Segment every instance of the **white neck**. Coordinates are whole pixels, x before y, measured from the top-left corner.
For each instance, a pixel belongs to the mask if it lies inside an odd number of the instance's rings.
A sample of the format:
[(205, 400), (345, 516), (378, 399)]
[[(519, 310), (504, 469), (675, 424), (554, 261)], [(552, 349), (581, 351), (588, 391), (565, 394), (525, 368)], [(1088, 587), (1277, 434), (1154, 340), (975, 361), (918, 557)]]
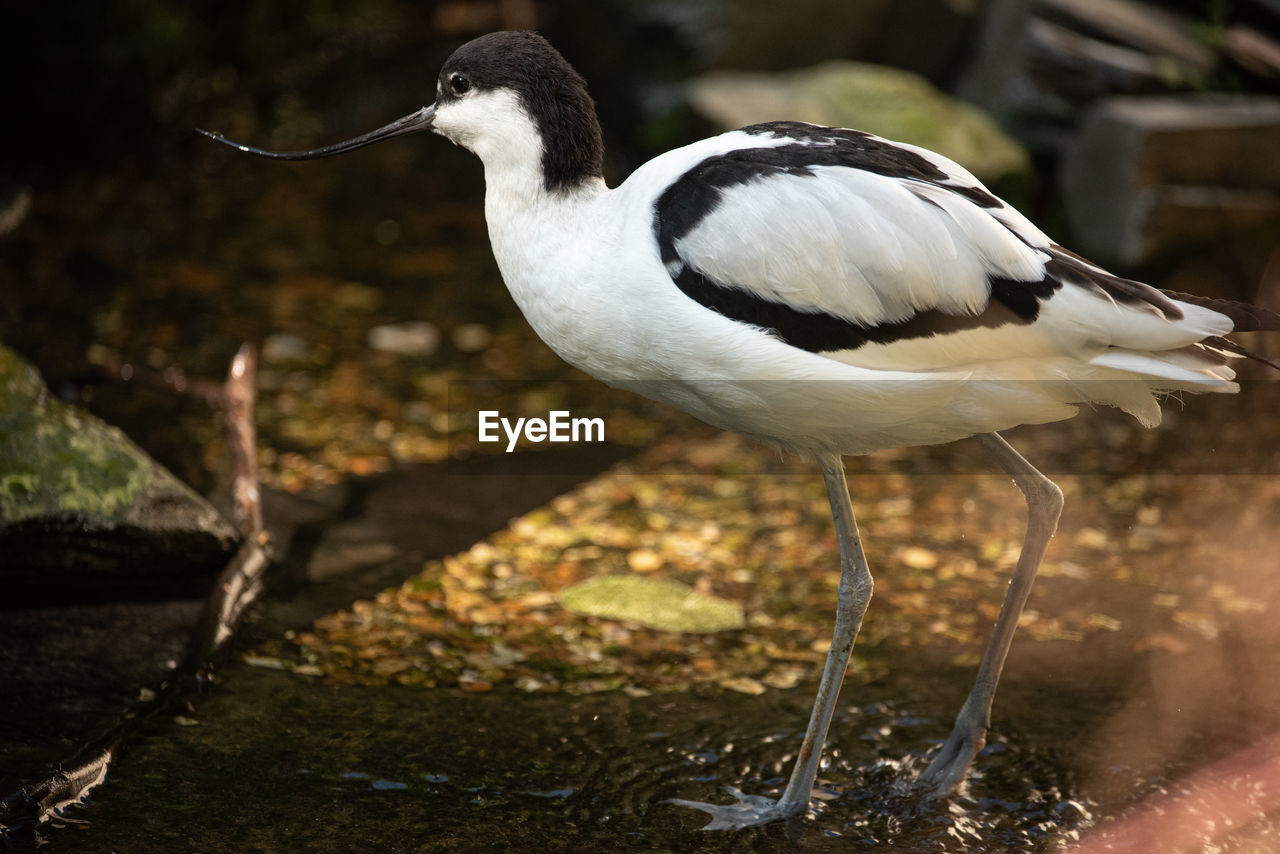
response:
[(493, 252), (510, 291), (527, 315), (535, 310), (530, 303), (537, 300), (535, 292), (555, 282), (562, 290), (582, 281), (568, 272), (569, 259), (580, 257), (582, 249), (591, 245), (597, 226), (588, 210), (593, 202), (608, 191), (602, 179), (595, 179), (570, 190), (548, 193), (543, 186), (540, 172), (530, 174), (517, 168), (506, 168), (485, 163), (485, 212)]
[(594, 245), (593, 237), (600, 224), (588, 209), (608, 190), (602, 178), (591, 178), (571, 188), (548, 192), (543, 171), (543, 140), (535, 122), (523, 108), (516, 94), (507, 89), (475, 94), (452, 103), (436, 112), (435, 130), (479, 155), (484, 167), (486, 187), (485, 214), (494, 255), (511, 294), (536, 331), (563, 356), (576, 364), (575, 354), (565, 351), (574, 338), (565, 327), (573, 323), (571, 307), (579, 290), (595, 284), (590, 276), (575, 275), (571, 268), (582, 256), (582, 248)]
[(589, 343), (578, 330), (581, 308), (599, 299), (593, 291), (601, 285), (588, 258), (593, 248), (602, 245), (598, 235), (600, 224), (595, 203), (609, 192), (602, 179), (598, 178), (567, 191), (547, 193), (539, 175), (536, 181), (514, 169), (503, 169), (486, 164), (486, 217), (493, 253), (510, 294), (537, 334), (568, 362), (589, 371), (593, 363)]
[(434, 129), (454, 142), (474, 152), (484, 164), (488, 205), (496, 203), (495, 192), (503, 204), (511, 204), (521, 207), (536, 203), (540, 196), (545, 195), (542, 168), (543, 141), (534, 120), (524, 109), (515, 93), (506, 89), (488, 92), (480, 92), (438, 108), (434, 122)]

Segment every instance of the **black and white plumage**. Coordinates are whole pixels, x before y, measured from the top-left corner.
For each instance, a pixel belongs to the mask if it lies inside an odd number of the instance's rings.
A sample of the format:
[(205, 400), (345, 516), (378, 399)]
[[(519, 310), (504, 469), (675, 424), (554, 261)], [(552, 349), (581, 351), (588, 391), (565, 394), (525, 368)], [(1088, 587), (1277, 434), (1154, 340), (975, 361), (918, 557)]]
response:
[(311, 152), (275, 153), (233, 144), (245, 152), (285, 159), (309, 159), (428, 129), (474, 151), (484, 163), (485, 209), (495, 256), (512, 295), (540, 337), (566, 360), (609, 383), (672, 403), (712, 423), (816, 460), (823, 472), (842, 551), (835, 633), (808, 728), (790, 782), (777, 800), (738, 793), (737, 804), (689, 803), (713, 814), (712, 827), (741, 827), (805, 811), (851, 647), (874, 586), (860, 545), (840, 456), (975, 436), (1025, 493), (1030, 513), (1024, 549), (974, 687), (947, 741), (918, 782), (924, 791), (943, 795), (958, 786), (985, 738), (995, 688), (1020, 613), (1061, 509), (1061, 492), (994, 432), (1015, 425), (1068, 419), (1081, 404), (1117, 405), (1146, 425), (1158, 424), (1163, 392), (1236, 392), (1228, 356), (1248, 353), (1221, 337), (1238, 328), (1278, 328), (1280, 318), (1258, 309), (1166, 292), (1113, 275), (1055, 244), (959, 165), (930, 151), (851, 130), (777, 121), (727, 133), (660, 155), (612, 190), (602, 180), (602, 145), (591, 99), (581, 78), (546, 41), (531, 33), (496, 33), (463, 45), (446, 63), (436, 83), (436, 103), (368, 135)]
[[(930, 421), (944, 432), (951, 423), (965, 435), (1025, 423), (1068, 418), (1083, 401), (1121, 406), (1149, 426), (1160, 420), (1155, 394), (1175, 390), (1234, 390), (1222, 355), (1201, 342), (1231, 330), (1231, 320), (1214, 311), (1172, 299), (1152, 287), (1116, 277), (1061, 248), (956, 164), (928, 151), (852, 131), (781, 122), (757, 125), (715, 139), (737, 143), (729, 151), (697, 159), (657, 196), (655, 228), (660, 255), (677, 288), (695, 302), (796, 349), (858, 369), (857, 379), (877, 383), (974, 383), (972, 390), (937, 395), (947, 407), (861, 420), (835, 451), (850, 453), (959, 437), (923, 435), (907, 421)], [(983, 381), (1018, 383), (1021, 402), (1004, 395), (999, 407), (978, 415), (992, 423), (976, 424), (958, 410), (982, 405)]]

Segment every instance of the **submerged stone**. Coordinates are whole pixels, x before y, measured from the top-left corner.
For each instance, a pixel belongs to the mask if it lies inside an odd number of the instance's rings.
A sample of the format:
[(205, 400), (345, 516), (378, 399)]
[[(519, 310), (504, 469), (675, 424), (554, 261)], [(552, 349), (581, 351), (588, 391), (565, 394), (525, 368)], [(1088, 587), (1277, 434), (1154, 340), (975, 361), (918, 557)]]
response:
[(239, 538), (234, 528), (198, 494), (153, 460), (117, 429), (50, 394), (36, 370), (11, 351), (0, 346), (0, 555), (0, 574), (7, 591), (66, 586), (95, 588), (150, 586), (198, 576), (223, 566)]
[(738, 603), (697, 592), (688, 586), (675, 581), (634, 575), (606, 575), (592, 578), (561, 591), (560, 600), (563, 607), (574, 613), (617, 620), (629, 620), (660, 630), (678, 632), (711, 632), (742, 628), (745, 624), (742, 607)]

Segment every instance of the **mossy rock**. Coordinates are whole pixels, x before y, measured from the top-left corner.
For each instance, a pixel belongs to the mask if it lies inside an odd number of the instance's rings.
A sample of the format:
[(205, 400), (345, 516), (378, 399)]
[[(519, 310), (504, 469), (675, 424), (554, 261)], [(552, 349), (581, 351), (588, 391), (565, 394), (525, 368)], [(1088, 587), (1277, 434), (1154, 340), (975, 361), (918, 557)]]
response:
[(772, 73), (727, 71), (712, 72), (690, 83), (689, 102), (701, 114), (724, 130), (772, 120), (792, 120), (865, 131), (885, 138), (929, 148), (961, 164), (984, 182), (1017, 186), (1031, 175), (1028, 153), (979, 108), (947, 95), (916, 74), (883, 66), (846, 61), (831, 61), (803, 69)]
[(38, 372), (14, 353), (0, 345), (0, 555), (0, 581), (9, 591), (70, 585), (74, 588), (150, 587), (206, 574), (226, 563), (239, 538), (234, 528), (206, 501), (142, 451), (119, 430), (49, 394)]

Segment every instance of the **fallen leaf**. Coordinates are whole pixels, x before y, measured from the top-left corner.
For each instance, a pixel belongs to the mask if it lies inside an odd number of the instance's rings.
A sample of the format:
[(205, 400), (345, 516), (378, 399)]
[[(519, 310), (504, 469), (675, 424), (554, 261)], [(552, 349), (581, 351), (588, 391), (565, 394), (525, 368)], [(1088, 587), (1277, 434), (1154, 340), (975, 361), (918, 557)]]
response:
[(758, 695), (763, 694), (766, 690), (766, 686), (754, 678), (746, 677), (736, 677), (722, 680), (718, 683), (721, 687), (738, 692), (750, 695)]
[(608, 575), (592, 578), (561, 591), (559, 600), (567, 610), (580, 614), (618, 620), (631, 620), (653, 628), (676, 632), (710, 632), (741, 628), (745, 623), (742, 607), (737, 603), (696, 592), (686, 585), (671, 580), (629, 575)]

